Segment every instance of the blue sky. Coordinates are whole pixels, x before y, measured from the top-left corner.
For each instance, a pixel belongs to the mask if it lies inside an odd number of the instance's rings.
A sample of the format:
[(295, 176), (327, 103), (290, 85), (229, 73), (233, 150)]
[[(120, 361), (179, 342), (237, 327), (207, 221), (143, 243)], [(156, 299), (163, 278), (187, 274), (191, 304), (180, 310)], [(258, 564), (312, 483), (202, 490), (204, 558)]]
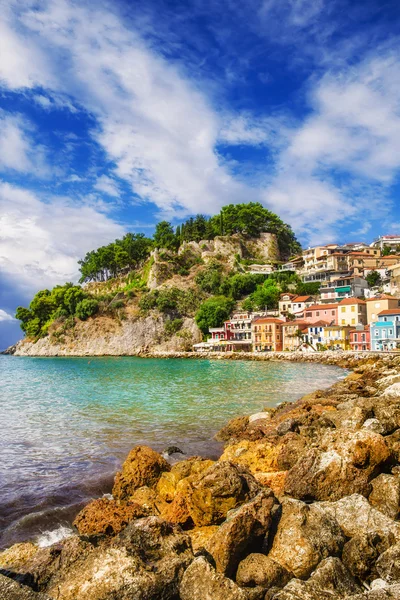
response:
[(12, 313), (19, 304), (27, 304), (36, 290), (77, 278), (77, 260), (89, 250), (114, 239), (128, 230), (151, 234), (155, 223), (163, 217), (175, 222), (197, 212), (212, 214), (229, 202), (260, 201), (291, 224), (303, 245), (333, 241), (370, 241), (380, 234), (400, 231), (399, 185), (400, 153), (400, 10), (396, 1), (287, 0), (211, 0), (111, 2), (79, 0), (0, 0), (0, 348), (21, 337)]

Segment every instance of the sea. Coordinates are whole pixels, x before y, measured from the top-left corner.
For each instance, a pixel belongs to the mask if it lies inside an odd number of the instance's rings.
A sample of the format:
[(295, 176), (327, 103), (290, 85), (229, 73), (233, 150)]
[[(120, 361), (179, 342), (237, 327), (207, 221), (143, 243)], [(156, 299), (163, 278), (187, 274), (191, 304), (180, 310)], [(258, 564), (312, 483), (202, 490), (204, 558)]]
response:
[(336, 367), (311, 363), (137, 358), (133, 357), (41, 358), (0, 356), (0, 549), (17, 542), (31, 540), (45, 547), (71, 533), (71, 521), (88, 500), (111, 493), (113, 478), (131, 448), (138, 444), (146, 444), (161, 452), (175, 445), (187, 456), (197, 455), (215, 458), (221, 453), (222, 445), (214, 440), (215, 433), (233, 417), (257, 412), (285, 401), (292, 401), (316, 389), (326, 388), (345, 375), (344, 371)]

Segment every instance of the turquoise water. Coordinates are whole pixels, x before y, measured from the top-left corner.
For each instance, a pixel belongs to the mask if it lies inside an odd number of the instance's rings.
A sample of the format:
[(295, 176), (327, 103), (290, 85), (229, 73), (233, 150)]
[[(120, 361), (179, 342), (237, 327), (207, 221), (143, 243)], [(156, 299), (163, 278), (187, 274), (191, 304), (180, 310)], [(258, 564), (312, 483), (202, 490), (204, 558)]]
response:
[(252, 413), (286, 400), (295, 400), (307, 392), (330, 385), (343, 375), (343, 371), (335, 367), (314, 364), (166, 359), (142, 359), (130, 357), (106, 358), (32, 358), (0, 356), (2, 418), (0, 428), (0, 547), (28, 537), (34, 537), (61, 524), (68, 524), (85, 501), (110, 491), (113, 475), (135, 443), (145, 443), (160, 451), (171, 445), (178, 445), (185, 453), (217, 457), (221, 447), (212, 437), (233, 416)]

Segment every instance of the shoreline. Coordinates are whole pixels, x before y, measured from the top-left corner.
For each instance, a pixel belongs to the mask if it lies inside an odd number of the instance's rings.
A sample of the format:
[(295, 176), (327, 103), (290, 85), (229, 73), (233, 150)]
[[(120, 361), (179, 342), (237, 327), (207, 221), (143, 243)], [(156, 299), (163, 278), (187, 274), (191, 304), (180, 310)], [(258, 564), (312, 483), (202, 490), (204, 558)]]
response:
[[(143, 358), (313, 362), (336, 366), (351, 370), (351, 374), (324, 390), (317, 390), (299, 399), (253, 415), (233, 418), (219, 433), (217, 439), (225, 442), (225, 450), (216, 462), (198, 458), (195, 472), (185, 466), (193, 459), (180, 461), (172, 468), (163, 464), (161, 456), (152, 450), (132, 450), (120, 473), (116, 475), (112, 500), (96, 499), (85, 507), (74, 522), (81, 537), (73, 536), (60, 543), (67, 553), (71, 540), (98, 538), (97, 544), (105, 554), (123, 534), (114, 530), (115, 537), (105, 533), (107, 522), (115, 527), (115, 513), (128, 510), (127, 499), (131, 498), (142, 510), (151, 505), (150, 514), (140, 514), (137, 523), (160, 517), (173, 525), (175, 535), (186, 535), (194, 549), (205, 548), (208, 554), (189, 560), (178, 579), (174, 579), (183, 600), (197, 598), (196, 594), (186, 595), (192, 584), (188, 573), (192, 571), (205, 596), (212, 588), (216, 599), (261, 600), (270, 587), (253, 583), (248, 583), (240, 574), (241, 565), (251, 557), (252, 542), (247, 552), (235, 553), (235, 546), (243, 547), (244, 541), (230, 539), (229, 535), (238, 535), (238, 522), (232, 532), (222, 517), (198, 515), (199, 508), (190, 502), (193, 485), (197, 495), (207, 473), (229, 469), (233, 478), (235, 469), (245, 469), (257, 490), (256, 496), (232, 500), (232, 508), (237, 506), (235, 515), (247, 510), (264, 493), (262, 505), (279, 503), (278, 530), (265, 556), (278, 564), (281, 570), (271, 600), (292, 600), (291, 590), (315, 599), (324, 598), (325, 589), (313, 589), (313, 571), (323, 565), (333, 579), (351, 579), (350, 591), (362, 593), (371, 588), (373, 570), (364, 580), (352, 570), (353, 563), (342, 554), (345, 544), (364, 534), (355, 514), (369, 512), (368, 520), (376, 527), (384, 525), (393, 532), (393, 542), (382, 546), (382, 556), (400, 541), (400, 522), (388, 514), (388, 485), (398, 485), (400, 495), (400, 449), (396, 438), (390, 439), (400, 428), (400, 356), (392, 354), (365, 352), (277, 353), (210, 353), (152, 352), (132, 355)], [(328, 536), (326, 520), (310, 523), (311, 531), (291, 521), (295, 512), (313, 506), (329, 515), (329, 503), (333, 508), (339, 526), (328, 549), (320, 550), (311, 530), (316, 527), (323, 529), (323, 536)], [(295, 528), (295, 540), (300, 528), (303, 542), (312, 546), (318, 563), (299, 568), (290, 546), (293, 540), (285, 537), (287, 527)], [(141, 471), (152, 470), (155, 463), (162, 465), (155, 484), (143, 474), (148, 491), (143, 497), (129, 478), (136, 478), (131, 468)], [(214, 502), (225, 504), (226, 490), (220, 499), (217, 490), (221, 483), (219, 473)], [(60, 599), (72, 600), (64, 581)], [(18, 572), (32, 568), (29, 560), (17, 565)], [(368, 461), (359, 458), (360, 448), (368, 447)], [(227, 552), (235, 555), (235, 569), (227, 566), (232, 557), (225, 557)], [(352, 528), (344, 523), (352, 513), (356, 522)], [(341, 543), (340, 561), (332, 547)], [(345, 597), (360, 600), (370, 596), (353, 594)], [(387, 478), (375, 489), (373, 482), (379, 477)], [(235, 585), (235, 595), (226, 596), (227, 588)], [(39, 590), (52, 594), (53, 588), (47, 584)], [(175, 472), (184, 468), (186, 476), (177, 479)], [(343, 507), (341, 520), (336, 515), (341, 501)], [(37, 560), (43, 550), (31, 549)], [(190, 488), (180, 488), (180, 481), (187, 481)], [(215, 510), (200, 503), (206, 513)], [(376, 493), (372, 507), (367, 498)], [(0, 567), (2, 559), (13, 547), (0, 554)], [(113, 518), (107, 513), (112, 502)], [(363, 580), (367, 587), (356, 589)], [(332, 600), (345, 596), (332, 594)], [(306, 561), (315, 560), (307, 553)], [(83, 557), (88, 550), (80, 549)], [(169, 548), (165, 558), (171, 558)], [(389, 577), (386, 588), (392, 584)], [(201, 475), (204, 466), (206, 475)], [(214, 562), (207, 559), (210, 554)]]

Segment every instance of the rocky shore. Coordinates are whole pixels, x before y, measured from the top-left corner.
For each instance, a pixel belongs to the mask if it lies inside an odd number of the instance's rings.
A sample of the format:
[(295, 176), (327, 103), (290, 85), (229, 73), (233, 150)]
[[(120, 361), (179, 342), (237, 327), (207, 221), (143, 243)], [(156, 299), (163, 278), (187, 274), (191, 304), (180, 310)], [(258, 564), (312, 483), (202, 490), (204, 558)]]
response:
[[(400, 599), (400, 356), (324, 353), (320, 355), (283, 355), (285, 360), (321, 361), (352, 369), (351, 374), (327, 390), (318, 390), (296, 401), (231, 420), (217, 435), (225, 444), (223, 454), (217, 462), (194, 456), (172, 464), (146, 445), (133, 448), (115, 479), (112, 496), (93, 500), (75, 517), (76, 534), (45, 549), (31, 543), (17, 544), (0, 554), (0, 599), (8, 600), (373, 600)], [(279, 355), (245, 357), (257, 360), (281, 360)]]

